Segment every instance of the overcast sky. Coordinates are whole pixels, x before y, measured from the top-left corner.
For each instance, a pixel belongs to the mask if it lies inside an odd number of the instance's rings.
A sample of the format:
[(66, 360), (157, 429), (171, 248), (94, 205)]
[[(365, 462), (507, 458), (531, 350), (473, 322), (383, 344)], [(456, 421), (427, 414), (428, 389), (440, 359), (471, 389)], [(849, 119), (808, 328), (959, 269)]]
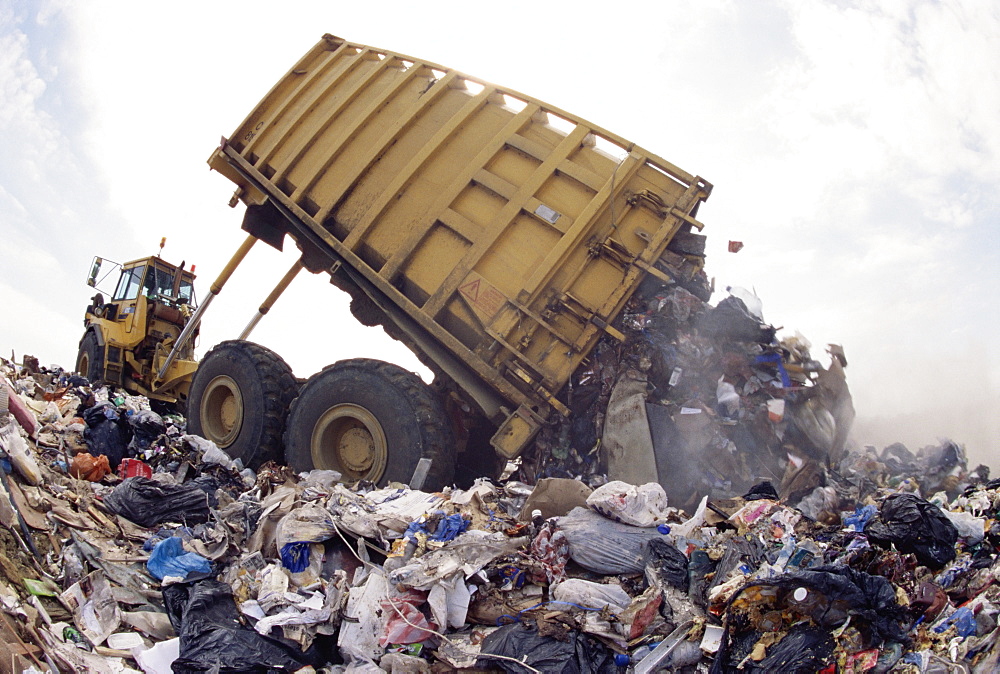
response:
[[(73, 367), (90, 289), (84, 283), (93, 255), (124, 261), (156, 253), (161, 236), (168, 237), (164, 258), (197, 264), (201, 297), (244, 236), (239, 228), (243, 210), (227, 208), (233, 185), (204, 163), (223, 136), (228, 136), (276, 81), (325, 33), (436, 62), (542, 99), (630, 139), (716, 185), (699, 215), (709, 239), (707, 269), (718, 287), (754, 287), (763, 300), (765, 320), (812, 341), (814, 356), (826, 362), (825, 343), (843, 343), (849, 360), (848, 376), (858, 412), (857, 440), (881, 446), (900, 439), (913, 450), (947, 437), (965, 444), (973, 458), (1000, 470), (1000, 411), (998, 225), (1000, 205), (1000, 4), (968, 1), (867, 2), (663, 0), (607, 3), (545, 2), (487, 5), (465, 2), (97, 2), (0, 0), (0, 308), (0, 354), (34, 354), (44, 363)], [(302, 378), (343, 357), (378, 357), (416, 369), (416, 360), (400, 345), (353, 322), (344, 296), (319, 277), (301, 276), (251, 338), (278, 351)], [(295, 257), (259, 245), (207, 313), (198, 354), (238, 333)], [(725, 252), (730, 238), (746, 243), (738, 255)]]

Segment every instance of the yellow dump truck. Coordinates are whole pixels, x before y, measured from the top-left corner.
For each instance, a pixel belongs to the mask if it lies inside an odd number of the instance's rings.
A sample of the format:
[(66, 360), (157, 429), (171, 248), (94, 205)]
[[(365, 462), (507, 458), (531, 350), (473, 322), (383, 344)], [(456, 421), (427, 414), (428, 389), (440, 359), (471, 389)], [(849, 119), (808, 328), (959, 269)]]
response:
[(249, 235), (200, 308), (201, 312), (257, 239), (280, 250), (289, 236), (302, 254), (261, 308), (262, 315), (301, 268), (330, 276), (331, 283), (352, 295), (352, 314), (365, 325), (378, 325), (410, 347), (436, 376), (432, 386), (391, 363), (359, 359), (337, 362), (295, 387), (283, 361), (274, 353), (245, 341), (224, 342), (205, 355), (191, 384), (188, 409), (191, 427), (249, 463), (274, 453), (280, 429), (285, 459), (296, 469), (327, 468), (342, 472), (346, 480), (415, 481), (436, 486), (451, 482), (457, 465), (481, 469), (522, 453), (551, 415), (568, 415), (565, 385), (604, 334), (624, 339), (612, 325), (641, 281), (651, 275), (669, 284), (701, 270), (703, 259), (698, 253), (667, 251), (672, 242), (703, 228), (694, 217), (712, 185), (627, 140), (532, 97), (426, 61), (325, 35), (274, 87), (212, 155), (208, 164), (237, 185), (230, 205), (246, 204), (243, 228)]

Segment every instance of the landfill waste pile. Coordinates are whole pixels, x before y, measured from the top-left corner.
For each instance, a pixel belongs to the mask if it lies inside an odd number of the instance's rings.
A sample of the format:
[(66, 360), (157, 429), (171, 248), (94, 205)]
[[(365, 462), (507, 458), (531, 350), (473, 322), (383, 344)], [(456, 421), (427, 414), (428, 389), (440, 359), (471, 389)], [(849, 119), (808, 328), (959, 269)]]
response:
[(762, 479), (782, 486), (781, 499), (794, 505), (816, 487), (825, 486), (824, 466), (842, 459), (855, 414), (845, 375), (846, 357), (840, 345), (830, 345), (831, 365), (825, 368), (810, 355), (811, 343), (799, 333), (776, 340), (777, 329), (764, 321), (760, 298), (743, 288), (728, 288), (728, 295), (714, 306), (707, 302), (713, 292), (703, 270), (695, 270), (681, 253), (693, 252), (691, 238), (702, 247), (704, 236), (689, 234), (677, 237), (659, 263), (664, 274), (677, 282), (665, 283), (649, 275), (614, 324), (621, 337), (606, 336), (571, 380), (568, 395), (572, 416), (557, 419), (541, 432), (522, 470), (527, 482), (542, 477), (580, 477), (595, 487), (606, 477), (640, 485), (655, 476), (675, 506), (693, 510), (703, 497), (738, 497)]
[[(204, 438), (186, 434), (182, 416), (156, 414), (145, 398), (127, 396), (26, 358), (22, 367), (3, 360), (0, 387), (0, 631), (17, 671), (166, 672), (450, 671), (563, 672), (991, 672), (1000, 669), (1000, 564), (1000, 485), (984, 466), (969, 471), (963, 447), (949, 442), (913, 453), (900, 444), (843, 453), (838, 463), (824, 462), (821, 483), (791, 505), (768, 480), (734, 498), (702, 498), (691, 510), (673, 505), (657, 482), (634, 484), (613, 480), (592, 488), (577, 478), (478, 480), (470, 488), (428, 493), (398, 485), (342, 484), (333, 470), (298, 474), (273, 462), (251, 472)], [(731, 384), (745, 393), (749, 378)], [(729, 420), (746, 419), (729, 407)]]

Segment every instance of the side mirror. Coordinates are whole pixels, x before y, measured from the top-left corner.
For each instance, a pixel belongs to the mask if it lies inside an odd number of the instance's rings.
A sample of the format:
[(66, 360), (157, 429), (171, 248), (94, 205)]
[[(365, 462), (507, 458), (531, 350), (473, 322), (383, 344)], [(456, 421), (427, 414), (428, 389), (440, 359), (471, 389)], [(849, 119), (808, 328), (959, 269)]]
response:
[(92, 265), (91, 271), (86, 284), (91, 287), (95, 287), (98, 274), (99, 274), (103, 261), (103, 259), (95, 256)]

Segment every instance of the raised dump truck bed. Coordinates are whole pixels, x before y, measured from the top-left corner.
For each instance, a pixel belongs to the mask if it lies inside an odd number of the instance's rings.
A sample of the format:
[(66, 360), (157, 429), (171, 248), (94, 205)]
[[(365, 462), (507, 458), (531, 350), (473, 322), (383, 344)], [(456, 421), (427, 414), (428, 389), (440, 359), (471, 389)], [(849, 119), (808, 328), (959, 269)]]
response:
[(286, 232), (298, 243), (310, 271), (329, 271), (334, 282), (355, 295), (355, 312), (364, 320), (366, 301), (372, 322), (384, 322), (438, 372), (445, 372), (500, 430), (493, 443), (506, 456), (516, 455), (551, 411), (567, 412), (558, 395), (605, 330), (616, 333), (611, 325), (645, 275), (668, 276), (655, 266), (676, 234), (703, 227), (694, 218), (698, 205), (708, 197), (712, 185), (621, 137), (542, 101), (433, 63), (326, 35), (280, 80), (208, 162), (238, 185), (238, 197), (250, 207), (243, 228), (278, 247)]

